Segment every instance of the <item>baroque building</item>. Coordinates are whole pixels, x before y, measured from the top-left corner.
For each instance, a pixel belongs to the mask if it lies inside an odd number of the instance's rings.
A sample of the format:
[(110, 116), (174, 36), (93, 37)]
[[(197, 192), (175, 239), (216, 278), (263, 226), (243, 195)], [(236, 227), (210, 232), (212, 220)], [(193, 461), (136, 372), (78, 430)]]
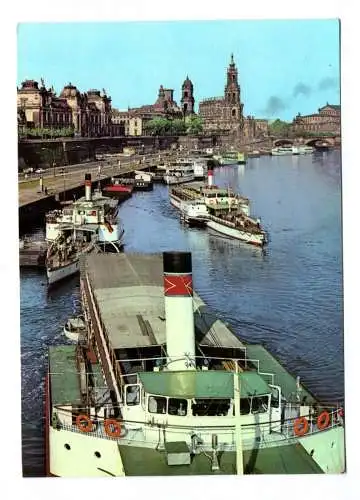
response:
[(166, 88), (160, 85), (155, 103), (134, 108), (129, 107), (127, 111), (112, 109), (111, 119), (113, 124), (121, 125), (124, 129), (124, 134), (128, 136), (140, 136), (145, 134), (146, 122), (156, 118), (182, 118), (193, 113), (194, 106), (193, 85), (188, 76), (182, 86), (182, 93), (181, 108), (174, 99), (174, 90)]
[(25, 80), (22, 84), (21, 88), (17, 90), (17, 100), (18, 122), (21, 128), (47, 128), (51, 129), (64, 128), (68, 128), (72, 126), (72, 110), (66, 99), (57, 97), (53, 88), (46, 89), (43, 81), (41, 78), (41, 87), (36, 80)]
[(184, 117), (194, 114), (194, 110), (195, 100), (193, 94), (193, 84), (189, 78), (188, 75), (182, 85), (182, 92), (181, 105), (182, 113)]
[(238, 82), (238, 71), (234, 62), (233, 54), (231, 54), (231, 60), (227, 70), (227, 76), (225, 88), (224, 97), (214, 97), (205, 99), (199, 103), (199, 114), (203, 121), (204, 132), (217, 133), (224, 133), (236, 130), (242, 130), (244, 125), (243, 108), (243, 104), (241, 101), (241, 95), (240, 86)]
[(318, 113), (307, 115), (301, 115), (299, 112), (292, 122), (292, 131), (295, 133), (307, 132), (314, 133), (333, 133), (341, 135), (341, 105), (332, 105), (326, 102), (326, 105), (318, 109)]
[(205, 133), (230, 134), (241, 140), (251, 139), (258, 137), (265, 137), (269, 135), (268, 121), (264, 119), (257, 119), (252, 116), (244, 117), (243, 110), (244, 105), (241, 100), (241, 89), (238, 80), (238, 71), (235, 64), (233, 55), (232, 53), (230, 63), (227, 69), (224, 96), (205, 99), (199, 103), (199, 114), (203, 121), (203, 128)]
[(42, 128), (51, 130), (55, 128), (71, 128), (75, 136), (90, 137), (97, 137), (114, 135), (111, 118), (111, 97), (107, 96), (105, 90), (101, 91), (94, 89), (82, 93), (71, 83), (65, 86), (57, 98), (53, 88), (46, 89), (42, 79), (40, 89), (37, 80), (25, 80), (17, 91), (18, 123), (19, 129), (32, 128)]

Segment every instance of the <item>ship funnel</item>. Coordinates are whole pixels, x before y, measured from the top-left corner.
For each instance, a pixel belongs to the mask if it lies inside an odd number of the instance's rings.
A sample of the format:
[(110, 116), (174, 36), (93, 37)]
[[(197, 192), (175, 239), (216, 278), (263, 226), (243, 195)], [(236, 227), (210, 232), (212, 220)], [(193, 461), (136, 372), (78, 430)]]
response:
[(210, 159), (207, 163), (208, 171), (208, 185), (210, 188), (213, 184), (213, 161), (211, 160)]
[(87, 201), (91, 201), (92, 199), (92, 195), (91, 191), (92, 187), (91, 179), (91, 175), (90, 173), (86, 173), (85, 176), (85, 200)]
[(191, 252), (163, 252), (163, 259), (166, 330), (166, 341), (168, 360), (168, 370), (193, 370), (196, 368), (195, 363), (195, 334), (193, 304), (192, 271)]

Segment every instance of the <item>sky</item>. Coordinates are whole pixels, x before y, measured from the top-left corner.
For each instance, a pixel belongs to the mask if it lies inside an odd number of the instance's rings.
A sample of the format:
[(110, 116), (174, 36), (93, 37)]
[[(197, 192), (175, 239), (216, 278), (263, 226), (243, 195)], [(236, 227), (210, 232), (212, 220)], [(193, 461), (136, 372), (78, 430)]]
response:
[(124, 109), (154, 103), (161, 83), (165, 88), (174, 88), (174, 99), (179, 103), (181, 98), (181, 85), (188, 74), (194, 85), (195, 110), (202, 99), (223, 95), (227, 68), (232, 52), (238, 69), (241, 99), (244, 104), (244, 114), (261, 118), (291, 120), (297, 113), (306, 114), (314, 113), (327, 102), (334, 104), (340, 104), (339, 73), (339, 23), (336, 19), (322, 20), (308, 20), (194, 21), (91, 23), (23, 23), (18, 25), (18, 86), (25, 79), (45, 80), (46, 87), (53, 85), (58, 94), (69, 81), (83, 92), (92, 88), (105, 89), (112, 98), (113, 107)]

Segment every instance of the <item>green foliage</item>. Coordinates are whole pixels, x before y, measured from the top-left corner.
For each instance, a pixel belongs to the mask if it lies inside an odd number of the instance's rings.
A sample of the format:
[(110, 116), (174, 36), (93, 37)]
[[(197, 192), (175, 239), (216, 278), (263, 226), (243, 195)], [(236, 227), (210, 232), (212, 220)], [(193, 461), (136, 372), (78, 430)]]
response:
[(201, 132), (203, 127), (201, 118), (195, 117), (190, 117), (185, 120), (181, 118), (171, 119), (159, 117), (147, 121), (144, 125), (144, 130), (147, 134), (155, 136), (168, 135), (184, 135), (188, 134), (192, 135), (197, 134)]
[(279, 137), (287, 137), (290, 135), (291, 129), (291, 124), (287, 122), (283, 121), (279, 119), (276, 119), (275, 121), (269, 124), (269, 131), (270, 135), (276, 136)]
[(187, 134), (192, 135), (196, 135), (202, 132), (203, 130), (203, 121), (201, 117), (195, 116), (192, 115), (186, 122), (187, 128), (186, 130)]
[(49, 138), (66, 137), (70, 137), (74, 135), (74, 131), (72, 127), (56, 128), (53, 129), (36, 127), (37, 128), (28, 128), (24, 127), (26, 128), (19, 129), (19, 137), (24, 138)]

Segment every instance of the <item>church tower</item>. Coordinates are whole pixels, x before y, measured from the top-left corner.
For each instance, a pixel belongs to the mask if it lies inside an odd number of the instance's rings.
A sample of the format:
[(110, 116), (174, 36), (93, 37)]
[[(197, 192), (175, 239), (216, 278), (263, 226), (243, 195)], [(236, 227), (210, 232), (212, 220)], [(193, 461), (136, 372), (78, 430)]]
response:
[(231, 120), (238, 121), (242, 122), (243, 116), (242, 118), (243, 105), (241, 102), (240, 91), (240, 87), (238, 83), (238, 71), (234, 62), (233, 54), (231, 54), (231, 60), (227, 70), (227, 80), (225, 88), (225, 101), (227, 105), (231, 107)]
[(183, 114), (183, 116), (187, 116), (193, 114), (194, 112), (194, 106), (195, 100), (193, 96), (193, 85), (191, 81), (188, 76), (187, 76), (182, 86), (182, 90), (181, 107)]

